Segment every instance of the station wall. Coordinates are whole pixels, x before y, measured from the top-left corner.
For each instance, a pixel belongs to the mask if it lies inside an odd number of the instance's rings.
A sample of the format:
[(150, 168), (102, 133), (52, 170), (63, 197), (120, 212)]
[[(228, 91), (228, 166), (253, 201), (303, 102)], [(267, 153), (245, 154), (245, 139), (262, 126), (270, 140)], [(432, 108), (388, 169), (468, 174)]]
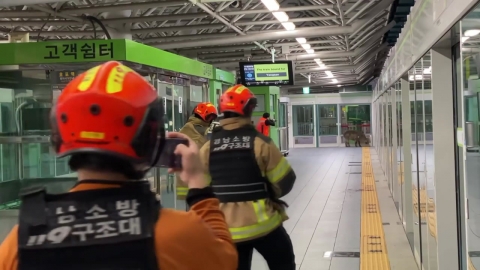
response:
[[(320, 147), (336, 147), (344, 145), (343, 134), (346, 130), (357, 129), (362, 129), (367, 135), (372, 143), (374, 142), (370, 128), (370, 121), (372, 97), (371, 92), (365, 93), (341, 93), (290, 95), (283, 95), (284, 100), (288, 102), (288, 111), (287, 115), (288, 131), (288, 142), (289, 148)], [(363, 119), (355, 125), (348, 123), (345, 114), (348, 107), (361, 106), (363, 110), (368, 110), (368, 119)], [(415, 100), (419, 101), (426, 100), (432, 100), (432, 90), (426, 89), (421, 93), (410, 91), (410, 99), (412, 107)], [(430, 136), (426, 136), (427, 143), (431, 143)], [(325, 110), (330, 111), (331, 115), (325, 115)], [(301, 113), (297, 112), (301, 109)]]

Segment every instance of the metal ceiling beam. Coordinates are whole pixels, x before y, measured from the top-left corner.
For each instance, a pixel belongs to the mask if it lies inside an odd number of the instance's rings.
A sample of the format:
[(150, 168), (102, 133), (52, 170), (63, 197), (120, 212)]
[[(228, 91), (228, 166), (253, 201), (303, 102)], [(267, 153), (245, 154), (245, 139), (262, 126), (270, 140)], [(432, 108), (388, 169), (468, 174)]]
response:
[[(44, 13), (42, 11), (43, 16), (36, 16), (37, 12), (33, 13), (30, 11), (15, 11), (11, 14), (10, 11), (0, 11), (0, 17), (7, 18), (20, 18), (35, 17), (35, 19), (41, 18), (45, 18), (46, 19), (41, 20), (15, 21), (0, 21), (0, 26), (13, 26), (40, 26), (44, 25), (49, 26), (68, 26), (78, 24), (78, 21), (68, 20), (47, 20)], [(163, 15), (159, 16), (148, 16), (136, 17), (120, 18), (104, 19), (100, 20), (106, 25), (111, 24), (127, 23), (146, 22), (154, 21), (185, 20), (189, 20), (197, 18), (199, 19), (208, 17), (208, 14), (196, 13), (194, 14)], [(32, 16), (28, 16), (29, 14), (33, 14)]]
[[(231, 33), (217, 33), (199, 34), (187, 35), (171, 36), (151, 38), (146, 38), (140, 41), (140, 42), (148, 44), (151, 46), (159, 48), (161, 44), (168, 44), (175, 43), (179, 41), (193, 41), (197, 42), (199, 39), (202, 41), (206, 39), (210, 40), (210, 43), (212, 43), (212, 39), (231, 37), (237, 37), (239, 34), (229, 32)], [(174, 49), (177, 47), (173, 47), (170, 49)], [(172, 41), (170, 42), (164, 42), (166, 41)], [(214, 43), (210, 45), (215, 45)]]
[(364, 0), (356, 0), (358, 1), (354, 3), (351, 7), (347, 9), (344, 13), (345, 16), (349, 14), (349, 13), (353, 11), (362, 4)]
[(59, 2), (58, 0), (55, 1), (51, 0), (1, 0), (0, 3), (2, 7), (17, 6), (28, 5), (32, 5), (45, 4)]
[[(311, 80), (313, 80), (317, 82), (323, 82), (321, 81), (329, 82), (333, 79), (337, 79), (338, 81), (352, 79), (358, 79), (359, 75), (357, 74), (347, 74), (349, 75), (344, 75), (336, 76), (333, 78), (328, 77), (324, 76), (320, 77), (311, 77)], [(295, 83), (304, 84), (309, 85), (308, 80), (295, 80)]]
[[(241, 26), (248, 25), (256, 25), (275, 24), (279, 24), (281, 23), (277, 20), (271, 20), (253, 21), (250, 19), (246, 19), (248, 20), (244, 20), (236, 22), (235, 21), (235, 25)], [(316, 21), (333, 20), (337, 18), (336, 16), (324, 16), (320, 17), (311, 17), (291, 18), (290, 17), (289, 22), (305, 22)]]
[(145, 9), (153, 8), (168, 7), (181, 6), (189, 4), (189, 1), (180, 0), (175, 1), (155, 1), (135, 3), (124, 4), (104, 5), (100, 5), (84, 7), (73, 8), (67, 9), (62, 9), (62, 13), (67, 14), (92, 14), (96, 13), (117, 11)]
[[(363, 61), (355, 65), (346, 64), (341, 66), (336, 66), (330, 65), (325, 68), (319, 68), (321, 67), (316, 68), (306, 69), (298, 69), (294, 71), (295, 74), (306, 73), (315, 73), (327, 70), (355, 70), (358, 68), (363, 66), (380, 52), (387, 49), (388, 48), (388, 44), (387, 43), (383, 43), (383, 44), (373, 51), (366, 56)], [(355, 52), (359, 51), (358, 49), (353, 52)]]
[[(356, 57), (363, 56), (363, 61), (353, 65), (351, 63), (327, 65), (326, 68), (320, 68), (317, 64), (317, 67), (304, 69), (297, 69), (293, 72), (296, 74), (305, 73), (316, 73), (321, 72), (327, 70), (334, 70), (353, 71), (358, 69), (364, 67), (368, 66), (368, 61), (371, 61), (376, 55), (384, 50), (388, 49), (388, 43), (383, 43), (377, 47), (372, 52), (370, 44), (353, 51), (347, 52), (331, 52), (323, 53), (321, 57), (314, 57), (317, 58), (324, 58), (327, 63), (329, 58), (333, 58), (337, 61), (345, 61), (349, 57)], [(224, 60), (230, 62), (224, 62), (206, 61), (214, 66), (219, 68), (234, 67), (238, 66), (238, 61), (233, 61), (235, 56), (229, 56), (224, 58), (215, 58), (214, 60), (220, 61)], [(267, 60), (271, 57), (267, 56), (253, 57), (253, 59), (258, 60)], [(239, 55), (236, 59), (240, 60), (244, 60), (246, 57)], [(363, 55), (366, 51), (370, 51), (367, 55)], [(296, 60), (291, 57), (288, 57), (289, 60)]]
[[(305, 54), (297, 56), (291, 57), (289, 55), (289, 60), (303, 60), (321, 58), (319, 59), (326, 58), (330, 58), (353, 57), (357, 57), (364, 53), (366, 50), (370, 49), (371, 45), (370, 44), (359, 48), (352, 51), (342, 52), (320, 52), (312, 54)], [(377, 40), (392, 27), (390, 24), (381, 29), (373, 38), (372, 36), (372, 41), (376, 41)], [(382, 44), (382, 46), (387, 46), (384, 44)]]
[(37, 5), (35, 5), (31, 7), (33, 8), (51, 15), (55, 17), (58, 17), (63, 18), (82, 23), (85, 21), (84, 18), (73, 16), (59, 12), (58, 12), (50, 7), (51, 6), (45, 7)]
[(370, 33), (368, 34), (363, 38), (352, 46), (351, 49), (355, 49), (356, 47), (364, 44), (364, 43), (367, 39), (372, 40), (378, 40), (386, 33), (397, 24), (396, 23), (395, 21), (391, 21), (390, 23), (374, 32), (375, 33)]
[(286, 31), (284, 30), (272, 32), (263, 32), (255, 34), (249, 34), (244, 36), (228, 37), (211, 40), (212, 39), (181, 42), (174, 42), (156, 45), (155, 47), (162, 49), (188, 48), (216, 45), (226, 45), (238, 43), (245, 43), (257, 41), (275, 40), (284, 39), (291, 39), (299, 37), (303, 37), (306, 38), (311, 37), (330, 36), (348, 34), (352, 33), (355, 30), (353, 26), (345, 26), (341, 27), (337, 26), (322, 26), (318, 27), (307, 27), (292, 31)]
[[(211, 46), (198, 49), (185, 49), (175, 50), (179, 53), (189, 53), (206, 52), (229, 51), (238, 50), (253, 49), (257, 48), (257, 46), (252, 44), (245, 44), (243, 45), (221, 46), (217, 46), (213, 47)], [(298, 42), (280, 42), (278, 43), (271, 43), (267, 45), (270, 47), (274, 47), (278, 48), (284, 46), (299, 46)], [(344, 41), (339, 39), (337, 40), (327, 40), (311, 41), (307, 42), (311, 45), (318, 44), (328, 44), (341, 42)]]
[[(196, 6), (214, 18), (221, 22), (226, 26), (236, 32), (242, 36), (246, 36), (247, 34), (241, 29), (234, 25), (230, 23), (230, 21), (223, 17), (224, 16), (219, 15), (212, 10), (207, 6), (203, 4), (199, 3), (198, 2), (197, 4), (195, 0), (191, 0), (189, 1), (193, 3), (191, 4), (196, 4)], [(254, 40), (251, 41), (255, 44), (260, 48), (268, 52), (270, 52), (270, 50), (261, 44)]]
[(310, 87), (310, 90), (312, 90), (312, 87), (330, 86), (337, 85), (342, 85), (351, 83), (355, 83), (358, 81), (356, 77), (355, 79), (349, 79), (345, 81), (340, 81), (335, 83), (331, 81), (326, 81), (322, 83), (312, 84), (296, 85), (288, 87), (282, 86), (282, 89), (286, 89), (290, 90), (295, 89), (300, 89), (304, 87)]
[[(286, 12), (303, 11), (312, 10), (329, 9), (333, 8), (333, 4), (329, 5), (315, 5), (305, 6), (287, 7), (281, 8), (276, 11), (281, 12)], [(271, 13), (272, 12), (267, 9), (255, 9), (251, 10), (237, 11), (232, 11), (220, 12), (219, 15), (224, 16), (231, 16), (249, 14)]]

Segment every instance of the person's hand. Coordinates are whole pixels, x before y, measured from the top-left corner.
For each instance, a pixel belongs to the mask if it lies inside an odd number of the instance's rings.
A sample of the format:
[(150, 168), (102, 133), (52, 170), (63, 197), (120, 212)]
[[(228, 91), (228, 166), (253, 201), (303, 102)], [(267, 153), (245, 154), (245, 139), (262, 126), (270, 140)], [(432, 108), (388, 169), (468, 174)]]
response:
[(182, 169), (174, 169), (170, 168), (169, 173), (177, 172), (179, 175), (181, 180), (190, 188), (203, 188), (207, 186), (203, 173), (204, 173), (203, 166), (200, 160), (199, 154), (199, 150), (197, 144), (186, 135), (181, 133), (175, 132), (169, 132), (167, 136), (170, 138), (181, 138), (189, 140), (188, 146), (182, 144), (178, 144), (173, 154), (181, 155)]

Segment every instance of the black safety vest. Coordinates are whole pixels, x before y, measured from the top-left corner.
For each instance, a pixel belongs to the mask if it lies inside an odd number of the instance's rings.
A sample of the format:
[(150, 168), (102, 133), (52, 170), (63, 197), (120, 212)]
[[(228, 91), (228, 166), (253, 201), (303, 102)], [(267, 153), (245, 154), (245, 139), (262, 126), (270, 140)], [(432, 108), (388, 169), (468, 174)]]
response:
[[(22, 191), (22, 204), (20, 210), (18, 237), (19, 270), (63, 270), (67, 269), (78, 270), (158, 270), (157, 260), (155, 252), (154, 227), (159, 216), (161, 206), (151, 191), (147, 181), (116, 182), (108, 181), (109, 184), (122, 184), (120, 188), (114, 188), (80, 191), (54, 195), (46, 193), (44, 188), (36, 188)], [(106, 183), (106, 181), (86, 180), (81, 182)]]
[(263, 176), (256, 160), (254, 149), (254, 142), (258, 134), (254, 127), (249, 125), (238, 129), (230, 130), (226, 130), (218, 127), (214, 129), (210, 142), (209, 170), (211, 177), (211, 185), (216, 196), (222, 203), (233, 202), (252, 201), (269, 198), (268, 184), (268, 180)]

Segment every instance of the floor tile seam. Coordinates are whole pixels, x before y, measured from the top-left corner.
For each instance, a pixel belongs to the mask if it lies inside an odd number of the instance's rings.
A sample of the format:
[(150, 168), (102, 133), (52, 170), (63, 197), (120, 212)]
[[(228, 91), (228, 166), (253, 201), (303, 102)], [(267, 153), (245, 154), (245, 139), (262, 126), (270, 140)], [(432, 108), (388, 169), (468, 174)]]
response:
[[(313, 235), (312, 233), (312, 238), (310, 238), (310, 240), (308, 244), (307, 249), (309, 248), (312, 241), (312, 239), (316, 230), (317, 230), (319, 222), (321, 218), (322, 214), (320, 214), (320, 218), (317, 221), (314, 231)], [(321, 213), (323, 213), (326, 204), (325, 204), (322, 209)], [(329, 196), (330, 198), (331, 191), (327, 197), (327, 203), (328, 201)], [(344, 155), (344, 159), (342, 161), (342, 165), (346, 157), (346, 155)], [(305, 254), (304, 254), (301, 262), (303, 262), (304, 258), (305, 258)], [(315, 194), (318, 190), (318, 187), (317, 190), (316, 189)], [(300, 263), (300, 268), (301, 266), (301, 264), (303, 263)], [(303, 216), (303, 212), (304, 212), (303, 210), (302, 214)], [(311, 201), (310, 199), (309, 204)], [(323, 183), (323, 178), (322, 181)], [(307, 206), (308, 208), (308, 205)], [(337, 232), (338, 234), (338, 231)]]
[[(317, 168), (311, 175), (308, 179), (307, 181), (300, 191), (297, 196), (296, 195), (291, 203), (292, 205), (295, 201), (312, 180), (315, 175), (323, 166), (323, 164)], [(328, 167), (327, 171), (328, 171), (333, 163), (334, 163), (335, 159), (332, 159), (332, 163)], [(332, 155), (338, 154), (336, 153), (332, 151), (329, 155), (328, 157), (330, 157)], [(327, 158), (326, 158), (326, 160), (331, 160)], [(321, 183), (323, 181), (323, 177), (322, 179)]]
[[(342, 209), (339, 220), (337, 227), (337, 230), (335, 236), (335, 241), (333, 249), (334, 250), (337, 245), (337, 241), (336, 241), (338, 237), (339, 230), (343, 215), (344, 206), (345, 204), (346, 193), (345, 191), (342, 205)], [(350, 173), (349, 176), (347, 178), (347, 183), (346, 187), (348, 187), (348, 183), (349, 183), (351, 179), (350, 178)]]
[[(292, 233), (298, 223), (301, 218), (301, 217), (307, 208), (311, 201), (314, 195), (313, 194), (311, 198), (310, 196), (308, 203), (307, 204), (301, 212), (301, 214), (299, 218), (296, 222), (295, 224), (289, 233)], [(326, 173), (319, 183), (315, 190), (314, 194), (315, 194), (321, 184), (322, 184), (324, 180), (326, 175), (330, 169), (333, 163), (335, 162), (336, 158), (334, 159), (332, 159), (332, 161), (330, 165), (328, 171), (327, 169)], [(310, 179), (308, 182), (309, 182), (312, 180)], [(327, 200), (328, 202), (328, 199)], [(323, 209), (322, 210), (323, 212)]]

